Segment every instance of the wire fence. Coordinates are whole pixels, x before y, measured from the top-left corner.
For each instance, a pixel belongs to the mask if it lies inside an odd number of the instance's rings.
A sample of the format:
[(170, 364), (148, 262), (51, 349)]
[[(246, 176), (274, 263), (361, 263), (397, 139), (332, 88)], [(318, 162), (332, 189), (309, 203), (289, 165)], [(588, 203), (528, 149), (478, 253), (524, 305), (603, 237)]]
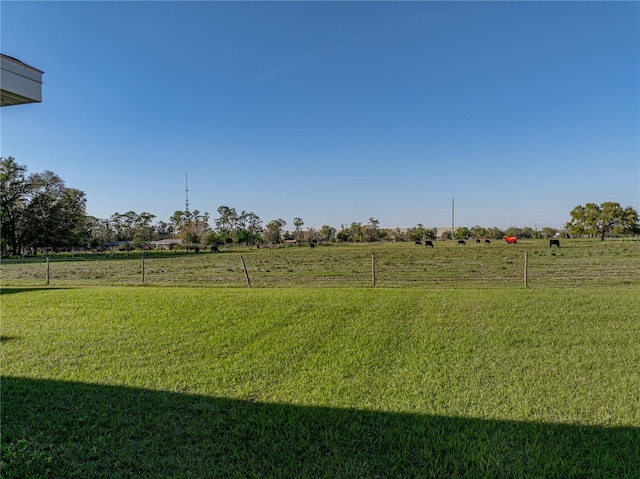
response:
[(536, 287), (640, 285), (640, 243), (574, 242), (560, 248), (549, 248), (548, 243), (532, 241), (528, 244), (466, 245), (436, 244), (435, 249), (403, 244), (377, 244), (284, 248), (272, 249), (231, 248), (218, 253), (84, 254), (4, 260), (0, 264), (0, 282), (3, 288), (21, 286), (155, 285), (163, 286), (258, 287), (378, 287), (401, 288), (456, 287), (510, 287), (517, 285)]

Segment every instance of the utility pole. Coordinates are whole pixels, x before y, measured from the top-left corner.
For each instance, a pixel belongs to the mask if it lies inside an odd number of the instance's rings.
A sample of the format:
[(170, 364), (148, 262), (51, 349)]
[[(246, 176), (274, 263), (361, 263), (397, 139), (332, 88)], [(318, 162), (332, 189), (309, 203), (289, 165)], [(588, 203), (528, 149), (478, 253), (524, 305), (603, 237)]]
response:
[(452, 244), (454, 244), (455, 220), (454, 221), (455, 216), (455, 197), (451, 197), (451, 236)]
[(187, 219), (188, 226), (187, 235), (187, 251), (191, 250), (190, 249), (191, 237), (191, 219), (189, 211), (188, 186), (188, 174), (185, 174), (185, 194), (186, 192), (185, 201), (185, 215)]
[(451, 208), (452, 206), (452, 226), (451, 230), (452, 240), (452, 244), (454, 244), (454, 230), (455, 232), (454, 226), (455, 222), (454, 221), (455, 214), (454, 216), (455, 206), (454, 207), (455, 201), (454, 203), (455, 198), (453, 196), (451, 199), (452, 203)]

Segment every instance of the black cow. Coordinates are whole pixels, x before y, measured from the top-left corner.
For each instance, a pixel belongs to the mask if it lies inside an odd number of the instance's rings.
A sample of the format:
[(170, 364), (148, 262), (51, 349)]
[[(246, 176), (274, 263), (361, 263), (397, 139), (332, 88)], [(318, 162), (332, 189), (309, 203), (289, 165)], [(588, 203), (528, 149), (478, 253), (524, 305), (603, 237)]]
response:
[(425, 243), (425, 247), (429, 247), (433, 248), (434, 246), (433, 242), (430, 240), (426, 240)]
[(481, 240), (480, 239), (476, 239), (476, 243), (479, 244), (481, 243)]
[(211, 251), (215, 253), (219, 253), (219, 251), (218, 247), (214, 245), (215, 246), (211, 246)]
[(422, 242), (420, 240), (416, 240), (415, 243), (415, 245), (422, 245)]
[(463, 240), (458, 240), (458, 244), (461, 245), (466, 245), (466, 242)]
[(554, 245), (558, 247), (558, 248), (560, 247), (560, 243), (559, 240), (555, 239), (550, 239), (549, 246), (550, 248)]
[(314, 244), (316, 243), (310, 243), (310, 247), (313, 249), (314, 249), (316, 245)]
[(485, 244), (490, 244), (491, 243), (489, 239), (486, 239), (484, 240)]

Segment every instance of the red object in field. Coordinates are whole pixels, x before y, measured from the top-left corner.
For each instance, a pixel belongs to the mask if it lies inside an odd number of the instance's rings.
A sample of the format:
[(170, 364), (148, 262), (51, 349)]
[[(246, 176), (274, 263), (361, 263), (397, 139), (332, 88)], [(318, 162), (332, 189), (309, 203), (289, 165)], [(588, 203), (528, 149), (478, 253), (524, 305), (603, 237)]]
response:
[(510, 237), (505, 236), (504, 238), (507, 243), (513, 244), (517, 243), (517, 237), (513, 236), (508, 236)]

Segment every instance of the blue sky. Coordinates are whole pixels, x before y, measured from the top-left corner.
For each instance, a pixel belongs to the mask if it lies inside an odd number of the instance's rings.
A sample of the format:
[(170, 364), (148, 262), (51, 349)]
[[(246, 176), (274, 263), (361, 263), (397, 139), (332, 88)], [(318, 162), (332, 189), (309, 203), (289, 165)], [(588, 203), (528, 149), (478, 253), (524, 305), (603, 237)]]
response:
[(588, 202), (614, 201), (640, 209), (640, 2), (15, 2), (1, 1), (1, 52), (43, 70), (43, 103), (1, 109), (1, 156), (13, 156), (31, 172), (54, 171), (69, 185), (87, 193), (87, 213), (101, 218), (131, 210), (151, 212), (163, 221), (185, 205), (185, 178), (188, 174), (190, 208), (209, 212), (215, 219), (219, 205), (255, 212), (265, 222), (282, 217), (292, 229), (293, 217), (301, 217), (307, 228), (379, 219), (381, 227), (442, 226), (451, 225), (451, 197), (455, 197), (455, 226), (563, 226), (574, 206)]

